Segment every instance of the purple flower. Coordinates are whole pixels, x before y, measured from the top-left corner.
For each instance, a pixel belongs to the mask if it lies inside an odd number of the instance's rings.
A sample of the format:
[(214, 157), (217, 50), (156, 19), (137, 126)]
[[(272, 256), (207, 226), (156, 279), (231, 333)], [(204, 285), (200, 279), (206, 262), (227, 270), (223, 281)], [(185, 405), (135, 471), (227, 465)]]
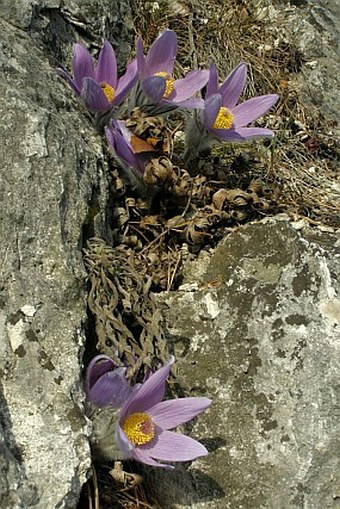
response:
[(179, 107), (192, 108), (203, 108), (203, 100), (198, 98), (191, 98), (198, 91), (207, 83), (209, 76), (209, 71), (205, 70), (198, 70), (190, 72), (182, 79), (175, 80), (172, 75), (177, 52), (177, 37), (174, 31), (170, 30), (164, 30), (158, 37), (149, 49), (147, 56), (145, 57), (141, 38), (137, 42), (137, 63), (140, 80), (145, 93), (150, 99), (156, 103), (160, 103), (167, 104)]
[(59, 75), (63, 77), (70, 85), (78, 96), (81, 96), (86, 106), (93, 111), (107, 111), (114, 106), (119, 106), (124, 100), (131, 89), (137, 81), (137, 64), (136, 59), (127, 66), (125, 73), (119, 80), (117, 74), (117, 65), (115, 53), (110, 43), (105, 41), (99, 55), (97, 64), (95, 67), (92, 57), (87, 49), (80, 44), (74, 44), (74, 54), (72, 64), (73, 78), (63, 69), (58, 69)]
[[(134, 135), (126, 127), (124, 121), (111, 120), (110, 126), (105, 129), (106, 137), (110, 147), (112, 148), (118, 159), (122, 163), (123, 167), (136, 169), (142, 174), (144, 171), (145, 164), (148, 158), (150, 158), (151, 153), (135, 153), (132, 142)], [(150, 150), (153, 150), (150, 145)]]
[[(207, 454), (206, 448), (200, 443), (189, 437), (168, 431), (188, 421), (208, 408), (211, 403), (210, 399), (202, 397), (193, 397), (162, 401), (165, 393), (165, 384), (174, 361), (172, 357), (170, 362), (154, 373), (142, 384), (138, 384), (130, 388), (125, 378), (126, 368), (116, 368), (114, 362), (108, 357), (104, 355), (99, 355), (92, 360), (87, 371), (85, 387), (88, 400), (99, 409), (93, 421), (94, 425), (95, 447), (104, 457), (114, 459), (132, 458), (146, 464), (159, 467), (172, 468), (172, 466), (158, 462), (157, 460), (174, 462), (183, 461), (188, 461)], [(120, 407), (119, 415), (115, 418), (114, 412), (116, 407)], [(101, 419), (105, 418), (104, 429)], [(115, 429), (111, 429), (113, 421)], [(111, 415), (107, 412), (112, 408)]]
[(242, 141), (257, 137), (271, 137), (274, 133), (268, 129), (247, 126), (265, 114), (277, 101), (279, 96), (275, 94), (264, 95), (252, 98), (238, 105), (237, 104), (246, 83), (247, 71), (247, 64), (241, 63), (233, 69), (222, 85), (218, 86), (218, 76), (216, 68), (213, 64), (210, 69), (210, 75), (208, 83), (203, 114), (203, 123), (207, 130), (217, 138), (223, 141)]
[(193, 397), (162, 401), (165, 391), (165, 384), (173, 363), (173, 358), (169, 363), (150, 376), (148, 380), (142, 384), (140, 388), (129, 396), (121, 409), (116, 431), (116, 441), (120, 448), (127, 456), (144, 463), (154, 466), (172, 468), (171, 466), (158, 462), (157, 460), (174, 462), (183, 461), (188, 461), (207, 454), (208, 452), (202, 444), (189, 437), (168, 431), (188, 421), (208, 408), (211, 403), (210, 399), (202, 397)]
[(103, 407), (109, 405), (115, 407), (121, 407), (126, 399), (129, 397), (133, 390), (129, 385), (126, 378), (126, 373), (127, 369), (122, 367), (117, 367), (113, 360), (109, 357), (105, 355), (97, 355), (90, 363), (87, 369), (85, 384), (85, 390), (87, 399), (97, 407)]

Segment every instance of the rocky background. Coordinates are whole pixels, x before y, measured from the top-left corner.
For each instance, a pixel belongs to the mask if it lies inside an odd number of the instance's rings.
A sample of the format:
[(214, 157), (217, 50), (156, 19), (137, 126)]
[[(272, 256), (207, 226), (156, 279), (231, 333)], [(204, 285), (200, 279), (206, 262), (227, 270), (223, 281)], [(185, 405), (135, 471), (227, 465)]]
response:
[(293, 0), (289, 2), (279, 0), (274, 2), (267, 2), (268, 9), (273, 23), (282, 24), (287, 27), (294, 37), (300, 51), (303, 62), (302, 72), (299, 78), (299, 88), (305, 101), (317, 106), (321, 112), (331, 115), (335, 119), (339, 119), (340, 101), (339, 70), (340, 60), (340, 30), (339, 26), (340, 10), (340, 3), (336, 0)]
[(90, 429), (82, 410), (82, 358), (84, 350), (86, 318), (85, 273), (81, 250), (89, 236), (98, 235), (107, 239), (109, 200), (107, 173), (101, 142), (85, 113), (56, 73), (57, 64), (70, 62), (73, 42), (80, 41), (93, 48), (101, 46), (103, 37), (109, 37), (116, 45), (121, 61), (128, 56), (131, 20), (129, 2), (95, 1), (18, 1), (0, 2), (1, 129), (0, 244), (1, 255), (0, 298), (0, 506), (4, 508), (75, 508), (83, 484), (86, 480), (91, 462), (88, 440)]
[[(225, 239), (211, 255), (202, 254), (190, 268), (184, 283), (177, 292), (170, 292), (160, 297), (166, 308), (165, 315), (175, 354), (179, 361), (178, 371), (193, 395), (210, 393), (214, 402), (210, 412), (202, 416), (191, 432), (195, 438), (205, 437), (210, 455), (194, 462), (189, 471), (181, 470), (165, 477), (163, 473), (153, 472), (154, 485), (161, 491), (164, 507), (225, 508), (340, 508), (340, 456), (339, 331), (340, 309), (338, 276), (340, 238), (336, 235), (312, 230), (303, 226), (303, 222), (292, 224), (280, 218), (246, 226)], [(171, 482), (174, 489), (165, 489)]]
[[(83, 414), (82, 368), (87, 331), (85, 281), (81, 250), (89, 237), (97, 235), (110, 242), (111, 197), (109, 193), (106, 160), (101, 140), (96, 134), (89, 119), (54, 70), (60, 64), (69, 65), (73, 42), (80, 41), (96, 51), (105, 36), (113, 42), (121, 62), (126, 62), (133, 41), (131, 4), (127, 1), (38, 1), (2, 1), (0, 5), (1, 130), (0, 251), (0, 506), (6, 508), (75, 508), (92, 462), (88, 442), (91, 429)], [(169, 343), (179, 360), (179, 372), (193, 395), (212, 395), (214, 407), (191, 428), (191, 435), (205, 443), (211, 455), (173, 473), (148, 470), (151, 489), (158, 494), (164, 508), (226, 509), (245, 508), (340, 508), (339, 339), (340, 302), (338, 297), (339, 239), (336, 232), (311, 229), (302, 222), (291, 224), (284, 217), (242, 227), (220, 244), (214, 252), (203, 252), (193, 265), (188, 264), (184, 283), (177, 292), (161, 295)], [(286, 23), (298, 33), (304, 59), (300, 93), (333, 116), (339, 108), (339, 78), (335, 70), (339, 60), (339, 33), (336, 23), (338, 6), (335, 2), (266, 2), (273, 23)]]

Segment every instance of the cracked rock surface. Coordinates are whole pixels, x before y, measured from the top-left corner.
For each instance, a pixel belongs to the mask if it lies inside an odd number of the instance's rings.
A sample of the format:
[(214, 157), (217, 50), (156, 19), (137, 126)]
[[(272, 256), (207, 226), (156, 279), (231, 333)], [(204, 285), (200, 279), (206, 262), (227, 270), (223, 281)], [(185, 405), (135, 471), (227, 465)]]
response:
[[(279, 30), (286, 29), (294, 40), (300, 53), (302, 70), (296, 77), (296, 89), (302, 96), (305, 102), (314, 104), (320, 109), (321, 113), (337, 120), (339, 116), (340, 104), (340, 80), (338, 71), (340, 62), (340, 30), (339, 26), (340, 4), (337, 0), (293, 0), (289, 2), (282, 0), (268, 0), (263, 3), (269, 7), (269, 15), (272, 21), (274, 31), (277, 26)], [(336, 121), (334, 126), (337, 136), (339, 129)]]
[[(4, 508), (75, 508), (82, 484), (85, 482), (90, 464), (88, 437), (90, 429), (82, 411), (82, 358), (84, 346), (84, 323), (86, 318), (85, 279), (81, 250), (88, 236), (96, 234), (107, 238), (108, 187), (101, 138), (97, 135), (84, 111), (67, 86), (56, 74), (56, 64), (68, 65), (73, 41), (88, 41), (90, 33), (92, 50), (100, 47), (103, 37), (122, 38), (121, 49), (127, 48), (127, 28), (118, 32), (124, 25), (123, 18), (128, 12), (128, 2), (116, 2), (116, 8), (109, 2), (39, 2), (3, 1), (0, 8), (0, 96), (0, 150), (1, 154), (0, 227), (0, 506)], [(105, 18), (99, 15), (102, 10), (108, 13)]]
[(172, 473), (153, 472), (166, 507), (223, 509), (286, 508), (340, 508), (340, 394), (339, 390), (340, 368), (340, 303), (339, 296), (340, 238), (336, 234), (303, 228), (285, 221), (270, 220), (241, 227), (222, 242), (210, 256), (203, 252), (194, 264), (189, 267), (185, 283), (178, 291), (162, 295), (168, 333), (177, 359), (178, 373), (192, 395), (206, 395), (214, 399), (210, 411), (201, 416), (191, 430), (191, 436), (202, 441), (211, 452), (208, 456), (192, 463), (189, 472), (182, 469)]

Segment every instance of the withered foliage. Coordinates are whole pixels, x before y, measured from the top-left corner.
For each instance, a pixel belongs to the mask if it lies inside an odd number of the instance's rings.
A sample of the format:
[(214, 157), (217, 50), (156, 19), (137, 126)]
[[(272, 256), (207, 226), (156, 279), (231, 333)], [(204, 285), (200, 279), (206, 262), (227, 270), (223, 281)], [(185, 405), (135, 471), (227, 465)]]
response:
[[(143, 484), (141, 475), (134, 472), (130, 472), (129, 464), (125, 464), (126, 472), (119, 461), (114, 463), (113, 467), (108, 466), (92, 467), (93, 472), (92, 479), (86, 485), (86, 489), (82, 492), (83, 505), (90, 509), (100, 509), (104, 507), (112, 509), (116, 508), (133, 509), (162, 509), (155, 500), (150, 501), (150, 494), (146, 495), (146, 489)], [(134, 470), (136, 469), (134, 464)]]
[[(148, 116), (139, 110), (134, 109), (134, 119), (130, 124), (131, 131), (143, 141), (148, 141), (151, 137), (157, 139), (156, 146), (166, 147), (165, 152), (158, 150), (146, 166), (143, 178), (152, 199), (144, 200), (134, 194), (133, 189), (126, 187), (115, 207), (115, 232), (117, 244), (126, 250), (134, 251), (134, 264), (140, 273), (148, 274), (152, 282), (152, 288), (156, 290), (170, 290), (179, 281), (183, 245), (188, 245), (191, 252), (196, 253), (203, 247), (208, 245), (213, 246), (223, 235), (226, 229), (237, 227), (240, 223), (260, 217), (264, 214), (277, 212), (280, 208), (281, 195), (278, 183), (272, 184), (268, 178), (266, 184), (256, 175), (261, 172), (255, 160), (252, 165), (248, 158), (244, 161), (240, 157), (237, 164), (233, 161), (227, 162), (207, 154), (200, 167), (190, 173), (184, 166), (179, 153), (171, 154), (172, 139), (170, 133), (176, 132), (176, 119), (166, 124), (157, 118)], [(119, 187), (120, 178), (117, 171), (113, 171), (113, 179)], [(152, 131), (157, 125), (157, 133)]]
[(109, 246), (101, 239), (94, 238), (89, 241), (84, 258), (85, 265), (89, 275), (90, 289), (88, 296), (88, 305), (95, 318), (98, 342), (97, 349), (113, 358), (119, 366), (124, 362), (129, 366), (128, 377), (134, 377), (144, 367), (154, 368), (157, 360), (163, 362), (168, 358), (161, 326), (161, 316), (150, 291), (152, 280), (144, 271), (139, 272), (134, 261), (134, 253), (132, 249), (127, 253), (121, 245), (115, 248)]
[(185, 169), (179, 153), (172, 153), (173, 136), (179, 119), (165, 121), (158, 117), (151, 117), (136, 107), (128, 124), (136, 150), (153, 154), (146, 166), (143, 178), (149, 192), (147, 198), (140, 198), (131, 185), (124, 183), (117, 169), (112, 168), (112, 187), (115, 194), (113, 234), (115, 245), (109, 246), (101, 239), (95, 238), (90, 240), (85, 251), (84, 262), (89, 275), (90, 287), (88, 298), (89, 308), (95, 318), (98, 350), (112, 357), (119, 364), (129, 365), (129, 377), (142, 376), (159, 361), (163, 362), (168, 358), (160, 316), (152, 292), (172, 289), (180, 282), (182, 263), (189, 254), (197, 254), (202, 247), (215, 245), (225, 232), (247, 221), (280, 210), (280, 192), (277, 185), (264, 184), (256, 174), (256, 162), (250, 164), (249, 159), (222, 163), (226, 166), (221, 170), (221, 159), (214, 159), (208, 154), (199, 168), (191, 174)]

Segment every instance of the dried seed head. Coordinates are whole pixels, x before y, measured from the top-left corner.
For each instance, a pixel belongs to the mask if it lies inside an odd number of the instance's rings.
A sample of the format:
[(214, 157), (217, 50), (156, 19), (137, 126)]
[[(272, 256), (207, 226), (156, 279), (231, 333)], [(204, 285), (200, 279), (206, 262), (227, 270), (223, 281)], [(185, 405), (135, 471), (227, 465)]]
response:
[(229, 190), (227, 198), (228, 202), (234, 206), (241, 207), (247, 205), (247, 204), (249, 200), (249, 194), (244, 191), (240, 189), (231, 189), (233, 190)]
[(160, 150), (166, 153), (169, 153), (171, 145), (171, 137), (163, 117), (158, 116), (158, 117), (147, 116), (140, 108), (135, 108), (132, 110), (131, 117), (126, 122), (126, 126), (138, 137), (139, 137), (156, 150)]
[(250, 183), (247, 189), (248, 192), (251, 193), (260, 193), (262, 189), (262, 183), (260, 179), (253, 179)]
[(175, 180), (176, 176), (171, 161), (165, 157), (159, 157), (161, 158), (151, 160), (146, 166), (144, 171), (143, 178), (146, 184), (151, 185), (162, 185), (169, 184)]
[(175, 195), (180, 196), (186, 196), (191, 192), (192, 188), (192, 182), (193, 182), (192, 178), (186, 170), (181, 169), (178, 175), (176, 180), (173, 185), (172, 190)]
[(201, 226), (193, 224), (193, 225), (188, 226), (188, 227), (185, 232), (185, 239), (189, 244), (198, 245), (202, 244), (207, 236), (211, 235), (203, 229), (202, 230), (202, 224)]
[(244, 221), (247, 217), (248, 215), (246, 210), (242, 209), (236, 209), (231, 211), (231, 217), (235, 220), (239, 222), (240, 222)]
[(240, 189), (226, 189), (222, 188), (213, 195), (213, 204), (219, 211), (228, 206), (239, 207), (245, 207), (250, 200), (249, 193), (246, 192)]
[(270, 205), (265, 199), (261, 198), (257, 203), (253, 203), (253, 208), (256, 210), (263, 211), (261, 212), (267, 211), (270, 207)]
[(213, 204), (216, 208), (217, 209), (221, 211), (224, 207), (226, 201), (228, 201), (227, 198), (228, 194), (228, 190), (224, 188), (223, 188), (221, 189), (220, 189), (213, 194), (212, 201)]
[(220, 215), (214, 208), (210, 206), (206, 206), (197, 213), (189, 222), (185, 231), (185, 240), (190, 244), (195, 245), (199, 245), (203, 243), (207, 238), (212, 236), (212, 227), (220, 221)]
[(259, 203), (261, 199), (256, 192), (249, 192), (250, 201), (252, 204), (257, 203)]

